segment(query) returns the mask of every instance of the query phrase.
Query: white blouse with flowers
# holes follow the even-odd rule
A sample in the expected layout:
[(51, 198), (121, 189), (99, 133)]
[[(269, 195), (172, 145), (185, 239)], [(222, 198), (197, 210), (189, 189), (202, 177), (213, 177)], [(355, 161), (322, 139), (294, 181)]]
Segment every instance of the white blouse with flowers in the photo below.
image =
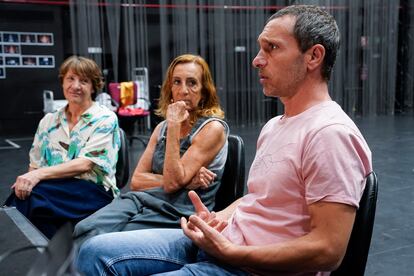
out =
[(103, 186), (107, 192), (110, 188), (115, 196), (119, 195), (120, 191), (116, 186), (115, 174), (120, 142), (118, 120), (115, 114), (107, 108), (94, 102), (93, 105), (83, 113), (78, 123), (69, 132), (69, 127), (65, 113), (66, 106), (55, 112), (46, 114), (39, 124), (30, 152), (30, 167), (37, 168), (52, 166), (67, 162), (77, 158), (85, 158), (93, 162), (95, 165), (91, 171), (81, 174), (75, 178), (87, 180)]

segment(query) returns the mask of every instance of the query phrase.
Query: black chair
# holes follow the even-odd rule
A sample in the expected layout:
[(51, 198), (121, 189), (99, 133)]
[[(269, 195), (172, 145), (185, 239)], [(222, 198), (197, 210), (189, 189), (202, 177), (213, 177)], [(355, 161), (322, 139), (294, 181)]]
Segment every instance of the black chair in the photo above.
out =
[(120, 135), (121, 145), (118, 154), (118, 160), (116, 166), (116, 175), (115, 173), (116, 182), (118, 189), (122, 189), (127, 183), (129, 179), (129, 156), (127, 138), (125, 132), (120, 127)]
[(27, 274), (27, 276), (49, 275), (62, 276), (82, 276), (75, 267), (74, 262), (76, 251), (72, 240), (73, 226), (69, 223), (64, 224), (49, 242), (46, 248), (36, 259)]
[(216, 202), (214, 209), (215, 211), (219, 211), (225, 208), (237, 199), (244, 195), (245, 177), (245, 152), (244, 143), (241, 137), (237, 135), (229, 135), (228, 140), (228, 153), (222, 178), (220, 187), (216, 194), (215, 202)]
[(357, 211), (355, 220), (345, 257), (338, 269), (330, 274), (334, 276), (351, 275), (364, 275), (370, 245), (374, 222), (378, 189), (378, 183), (376, 175), (374, 172), (367, 176), (365, 189), (361, 199), (359, 208)]

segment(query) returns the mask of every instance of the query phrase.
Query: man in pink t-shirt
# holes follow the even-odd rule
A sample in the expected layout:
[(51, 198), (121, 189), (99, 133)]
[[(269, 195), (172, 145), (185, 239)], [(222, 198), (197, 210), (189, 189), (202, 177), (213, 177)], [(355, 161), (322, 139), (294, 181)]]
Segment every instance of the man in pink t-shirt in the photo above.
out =
[[(248, 180), (248, 194), (223, 211), (213, 215), (208, 213), (200, 203), (195, 193), (190, 194), (198, 214), (190, 217), (188, 222), (183, 218), (182, 227), (186, 235), (200, 248), (223, 262), (260, 274), (298, 274), (315, 271), (309, 275), (333, 270), (339, 265), (345, 253), (358, 206), (365, 184), (365, 178), (372, 170), (370, 149), (355, 124), (330, 97), (328, 91), (328, 82), (339, 44), (339, 31), (334, 19), (316, 7), (306, 6), (291, 6), (279, 11), (269, 19), (258, 39), (260, 49), (252, 64), (259, 69), (259, 75), (265, 96), (279, 97), (285, 108), (284, 114), (271, 119), (263, 128), (257, 142), (257, 152), (251, 167)], [(221, 231), (225, 224), (229, 224)]]
[(311, 231), (311, 217), (309, 205), (319, 202), (330, 203), (340, 203), (357, 207), (362, 194), (365, 182), (365, 175), (371, 172), (370, 151), (365, 141), (355, 125), (335, 102), (327, 101), (316, 105), (297, 115), (291, 117), (279, 116), (269, 121), (264, 127), (259, 137), (256, 156), (251, 167), (248, 182), (248, 194), (242, 198), (229, 223), (223, 234), (232, 242), (244, 245), (265, 245), (282, 242), (306, 235)]
[(90, 240), (84, 246), (79, 258), (83, 271), (95, 275), (111, 272), (118, 275), (132, 273), (138, 275), (168, 272), (172, 275), (247, 275), (251, 273), (263, 275), (318, 275), (326, 274), (338, 267), (344, 256), (367, 175), (372, 171), (370, 150), (359, 130), (352, 121), (330, 97), (328, 91), (328, 82), (339, 46), (339, 30), (332, 16), (315, 6), (288, 6), (270, 17), (258, 39), (259, 51), (252, 64), (258, 69), (264, 95), (272, 97), (278, 97), (284, 106), (284, 114), (271, 119), (262, 129), (257, 144), (257, 152), (249, 173), (248, 184), (248, 194), (218, 213), (210, 213), (200, 200), (195, 191), (190, 191), (189, 196), (195, 206), (196, 214), (180, 221), (183, 232), (176, 229), (155, 229), (102, 235)]

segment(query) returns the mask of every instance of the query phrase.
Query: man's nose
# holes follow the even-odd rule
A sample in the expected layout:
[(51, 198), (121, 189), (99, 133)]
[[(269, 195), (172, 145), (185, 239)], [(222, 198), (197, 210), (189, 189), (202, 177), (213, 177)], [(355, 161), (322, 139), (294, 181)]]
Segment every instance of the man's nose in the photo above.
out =
[(252, 65), (256, 68), (260, 68), (264, 67), (264, 66), (266, 63), (266, 61), (261, 54), (260, 50), (259, 52), (253, 60)]

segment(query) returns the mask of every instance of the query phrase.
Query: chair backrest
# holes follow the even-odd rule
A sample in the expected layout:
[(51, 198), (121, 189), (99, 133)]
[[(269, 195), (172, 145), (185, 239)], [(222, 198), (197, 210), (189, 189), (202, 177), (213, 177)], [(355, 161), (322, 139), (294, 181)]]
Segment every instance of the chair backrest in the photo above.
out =
[(116, 183), (118, 188), (121, 189), (127, 184), (129, 177), (129, 156), (127, 138), (125, 132), (120, 127), (120, 138), (121, 144), (120, 148), (118, 152), (118, 160), (116, 166), (116, 175), (115, 173)]
[(240, 136), (231, 134), (228, 138), (228, 153), (222, 178), (220, 187), (216, 194), (215, 201), (215, 205), (214, 210), (217, 211), (221, 210), (225, 208), (237, 199), (244, 195), (245, 169), (245, 153), (244, 142)]
[(366, 179), (366, 185), (357, 211), (355, 220), (345, 257), (338, 269), (330, 274), (336, 276), (341, 275), (364, 275), (365, 268), (368, 256), (373, 228), (375, 215), (378, 187), (378, 183), (376, 175), (373, 171)]

